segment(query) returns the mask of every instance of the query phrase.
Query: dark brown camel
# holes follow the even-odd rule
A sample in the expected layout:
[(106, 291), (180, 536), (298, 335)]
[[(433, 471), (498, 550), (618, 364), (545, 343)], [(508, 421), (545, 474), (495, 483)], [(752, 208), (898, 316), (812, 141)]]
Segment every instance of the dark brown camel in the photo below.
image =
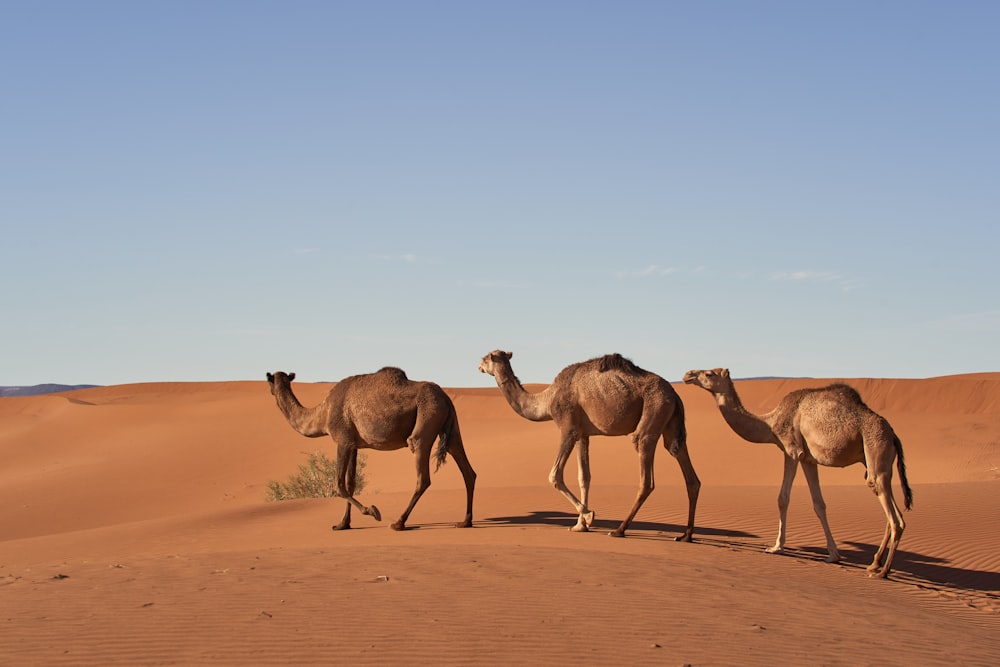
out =
[(267, 379), (278, 406), (291, 426), (301, 434), (310, 437), (330, 436), (337, 445), (338, 478), (336, 492), (348, 501), (344, 517), (334, 530), (350, 529), (351, 525), (351, 505), (355, 506), (361, 513), (381, 520), (380, 512), (374, 505), (367, 507), (354, 498), (358, 448), (391, 451), (408, 447), (416, 459), (417, 485), (408, 506), (391, 528), (403, 531), (407, 519), (419, 499), (431, 484), (429, 466), (434, 440), (440, 439), (435, 455), (437, 467), (444, 463), (449, 452), (455, 460), (463, 476), (467, 493), (466, 515), (457, 527), (470, 527), (476, 476), (465, 451), (454, 406), (447, 394), (435, 383), (410, 381), (399, 368), (383, 368), (377, 372), (345, 378), (333, 387), (323, 402), (312, 408), (302, 407), (290, 387), (295, 373), (267, 373)]

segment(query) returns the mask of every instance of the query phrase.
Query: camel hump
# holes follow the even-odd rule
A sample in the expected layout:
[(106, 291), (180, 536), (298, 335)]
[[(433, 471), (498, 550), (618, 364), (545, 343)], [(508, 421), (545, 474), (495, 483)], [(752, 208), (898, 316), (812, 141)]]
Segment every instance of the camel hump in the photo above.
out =
[(396, 383), (404, 383), (408, 382), (408, 377), (404, 371), (397, 367), (385, 367), (376, 372), (379, 374)]
[(612, 371), (619, 371), (628, 374), (635, 374), (642, 371), (630, 360), (617, 353), (602, 356), (596, 360), (598, 371), (602, 373)]
[(843, 383), (837, 383), (827, 387), (828, 391), (838, 394), (848, 401), (867, 407), (859, 393), (855, 388)]

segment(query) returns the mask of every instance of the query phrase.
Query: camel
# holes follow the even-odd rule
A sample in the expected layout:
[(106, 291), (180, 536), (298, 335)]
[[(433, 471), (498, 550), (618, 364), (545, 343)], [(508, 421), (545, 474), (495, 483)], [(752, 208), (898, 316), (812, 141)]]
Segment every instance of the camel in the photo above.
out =
[[(550, 483), (569, 500), (578, 513), (577, 523), (569, 530), (586, 533), (593, 524), (595, 514), (588, 505), (590, 483), (589, 438), (593, 435), (619, 436), (630, 434), (640, 462), (639, 490), (631, 510), (620, 526), (609, 534), (621, 538), (654, 487), (653, 465), (657, 442), (662, 436), (664, 445), (677, 460), (685, 478), (689, 503), (686, 531), (676, 541), (692, 542), (694, 519), (700, 484), (687, 451), (683, 404), (671, 385), (659, 375), (643, 370), (617, 353), (568, 366), (559, 373), (549, 387), (538, 393), (528, 393), (514, 374), (510, 362), (513, 353), (495, 350), (482, 359), (478, 370), (494, 377), (506, 400), (518, 415), (532, 421), (554, 421), (562, 434), (556, 459), (549, 476)], [(576, 498), (564, 483), (564, 467), (577, 444), (580, 498)]]
[(905, 528), (905, 521), (891, 489), (893, 459), (896, 460), (906, 510), (912, 507), (912, 493), (907, 480), (901, 442), (887, 421), (868, 407), (854, 388), (843, 384), (793, 391), (786, 395), (772, 411), (762, 415), (751, 414), (742, 404), (727, 369), (718, 368), (711, 370), (692, 370), (685, 374), (684, 382), (702, 387), (714, 395), (723, 417), (735, 433), (751, 443), (775, 443), (784, 453), (784, 476), (778, 497), (779, 529), (775, 545), (765, 550), (770, 553), (783, 553), (786, 537), (786, 519), (792, 485), (797, 469), (801, 465), (812, 497), (814, 510), (822, 526), (827, 541), (828, 553), (827, 562), (836, 563), (841, 558), (829, 526), (818, 476), (818, 466), (844, 467), (857, 463), (865, 464), (867, 484), (878, 497), (887, 519), (884, 537), (867, 572), (869, 576), (887, 577), (897, 548)]
[(339, 524), (332, 526), (333, 530), (351, 529), (351, 506), (381, 522), (381, 515), (377, 507), (363, 505), (354, 497), (358, 449), (391, 451), (409, 447), (416, 460), (417, 484), (411, 500), (402, 515), (390, 527), (397, 531), (406, 529), (406, 521), (419, 499), (431, 484), (429, 465), (435, 439), (440, 439), (435, 456), (437, 470), (450, 453), (459, 467), (465, 482), (467, 501), (465, 518), (456, 526), (470, 528), (476, 476), (465, 451), (453, 402), (437, 383), (410, 381), (401, 369), (388, 367), (373, 373), (348, 377), (337, 383), (322, 403), (312, 408), (303, 408), (290, 388), (296, 374), (280, 372), (267, 374), (267, 380), (278, 407), (294, 430), (307, 437), (331, 436), (337, 446), (338, 477), (335, 490), (347, 503), (346, 511)]

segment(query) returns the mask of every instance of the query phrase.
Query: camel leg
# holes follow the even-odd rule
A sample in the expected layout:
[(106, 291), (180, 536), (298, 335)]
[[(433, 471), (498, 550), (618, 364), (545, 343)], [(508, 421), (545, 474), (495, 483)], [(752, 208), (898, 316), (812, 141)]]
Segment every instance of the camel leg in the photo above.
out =
[(578, 481), (580, 492), (580, 503), (583, 508), (579, 516), (577, 526), (573, 529), (586, 531), (592, 526), (595, 514), (589, 507), (589, 491), (591, 480), (591, 472), (589, 454), (589, 436), (582, 436), (579, 442), (578, 452)]
[(405, 522), (420, 498), (430, 485), (430, 458), (433, 445), (433, 439), (427, 440), (419, 440), (412, 436), (408, 440), (410, 447), (415, 453), (417, 481), (414, 493), (407, 507), (397, 521), (391, 524), (391, 528), (398, 531), (405, 530)]
[(830, 529), (826, 512), (826, 505), (821, 492), (817, 465), (803, 461), (801, 465), (809, 487), (813, 502), (814, 510), (822, 526), (827, 542), (828, 556), (825, 560), (829, 563), (837, 563), (840, 559), (840, 555)]
[[(356, 487), (357, 459), (357, 449), (351, 449), (348, 460), (343, 464), (347, 467), (346, 486), (349, 495), (353, 497)], [(346, 530), (351, 528), (351, 502), (345, 502), (346, 508), (344, 516), (338, 524), (332, 526), (332, 530)]]
[(452, 440), (449, 446), (449, 452), (458, 466), (464, 479), (467, 495), (466, 514), (464, 520), (456, 525), (456, 527), (472, 527), (472, 519), (474, 490), (477, 476), (469, 460), (456, 423), (451, 436)]
[(892, 493), (890, 475), (877, 474), (872, 481), (873, 488), (877, 494), (887, 519), (887, 527), (881, 544), (875, 555), (872, 563), (867, 569), (868, 575), (880, 578), (886, 578), (891, 568), (891, 564), (905, 527), (905, 521)]
[(782, 484), (778, 496), (779, 520), (779, 529), (777, 538), (774, 546), (766, 549), (766, 553), (772, 553), (779, 554), (784, 553), (784, 547), (786, 539), (787, 517), (787, 511), (789, 504), (792, 485), (797, 471), (798, 463), (797, 461), (786, 455), (784, 461), (784, 471)]
[(350, 444), (340, 444), (338, 448), (337, 461), (338, 467), (337, 490), (338, 495), (344, 498), (364, 515), (371, 516), (377, 521), (381, 521), (381, 515), (377, 507), (373, 505), (369, 507), (362, 504), (353, 496), (353, 488), (348, 489), (347, 480), (348, 467), (356, 470), (355, 466), (346, 465), (352, 455), (352, 450), (356, 461), (357, 448)]
[(584, 516), (588, 513), (592, 522), (593, 515), (572, 493), (565, 484), (564, 477), (564, 468), (576, 444), (576, 436), (570, 431), (564, 431), (555, 462), (549, 476), (550, 483), (569, 500), (579, 514), (578, 523), (569, 530), (577, 532), (588, 532), (588, 522)]
[(882, 568), (883, 557), (888, 546), (892, 531), (892, 523), (887, 521), (886, 526), (882, 540), (873, 558), (872, 563), (865, 569), (869, 577), (874, 576), (879, 574)]
[(643, 435), (636, 437), (636, 448), (638, 452), (640, 465), (640, 480), (638, 493), (629, 513), (620, 526), (608, 535), (616, 537), (624, 537), (626, 531), (642, 505), (654, 488), (654, 469), (653, 465), (656, 448), (659, 438), (658, 436)]
[(693, 467), (686, 445), (680, 448), (675, 457), (682, 470), (686, 485), (689, 503), (687, 525), (685, 532), (681, 535), (677, 537), (675, 541), (692, 542), (693, 537), (695, 514), (701, 483)]

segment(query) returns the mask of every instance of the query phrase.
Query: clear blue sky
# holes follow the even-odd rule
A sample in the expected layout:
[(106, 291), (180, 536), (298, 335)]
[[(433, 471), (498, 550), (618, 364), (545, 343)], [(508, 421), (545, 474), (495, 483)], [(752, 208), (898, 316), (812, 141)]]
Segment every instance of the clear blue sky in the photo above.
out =
[(651, 2), (528, 1), (478, 2), (44, 1), (0, 4), (1, 385), (262, 379), (268, 370), (295, 371), (303, 381), (331, 380), (392, 365), (446, 386), (493, 386), (493, 379), (476, 372), (479, 358), (496, 347), (511, 350), (522, 382), (547, 382), (566, 364), (615, 351), (674, 381), (690, 368), (728, 366), (734, 375), (920, 377), (1000, 369), (1000, 2), (763, 1)]

